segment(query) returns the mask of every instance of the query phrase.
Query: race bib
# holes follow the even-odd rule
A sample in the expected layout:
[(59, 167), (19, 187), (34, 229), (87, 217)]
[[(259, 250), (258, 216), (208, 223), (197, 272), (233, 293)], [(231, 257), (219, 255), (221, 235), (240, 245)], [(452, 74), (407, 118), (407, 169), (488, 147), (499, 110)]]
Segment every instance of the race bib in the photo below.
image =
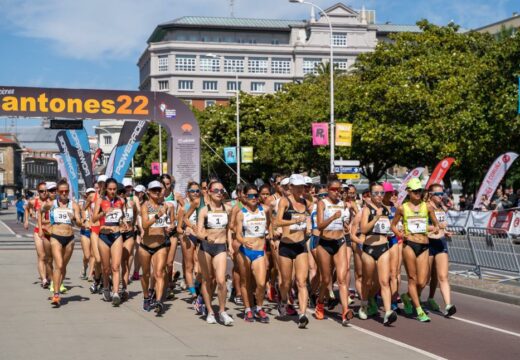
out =
[[(151, 228), (164, 228), (168, 226), (167, 221), (167, 216), (166, 214), (154, 220), (156, 221), (151, 225)], [(155, 214), (149, 214), (149, 219), (151, 219), (155, 218)]]
[(341, 211), (341, 216), (330, 223), (325, 229), (325, 230), (330, 231), (338, 231), (343, 230), (344, 209), (341, 207), (329, 206), (324, 212), (324, 220), (326, 220), (332, 217), (337, 211)]
[(120, 219), (122, 218), (122, 214), (121, 210), (117, 209), (116, 209), (109, 212), (105, 215), (105, 223), (119, 223)]
[(445, 223), (446, 221), (446, 213), (443, 211), (435, 211), (435, 215), (439, 223)]
[(409, 217), (407, 221), (408, 227), (408, 231), (413, 234), (423, 234), (427, 232), (427, 222), (426, 218), (418, 217)]
[(54, 222), (58, 224), (72, 224), (71, 217), (71, 210), (69, 209), (60, 209), (58, 208), (54, 210)]
[(385, 216), (381, 216), (376, 222), (373, 229), (373, 233), (376, 234), (388, 235), (390, 232), (390, 222), (389, 218)]
[(295, 231), (302, 231), (306, 230), (307, 226), (307, 222), (305, 217), (301, 216), (301, 214), (294, 213), (290, 215), (292, 220), (298, 218), (298, 217), (302, 217), (304, 221), (293, 224), (290, 225), (289, 229)]
[(248, 238), (258, 238), (263, 237), (266, 233), (266, 223), (265, 219), (261, 218), (259, 219), (252, 219), (246, 222), (245, 227), (245, 232), (244, 236)]
[(228, 223), (228, 215), (226, 211), (210, 211), (207, 215), (207, 228), (212, 229), (225, 229)]
[(133, 210), (134, 209), (130, 208), (125, 212), (125, 221), (129, 223), (131, 223), (132, 222), (134, 217)]

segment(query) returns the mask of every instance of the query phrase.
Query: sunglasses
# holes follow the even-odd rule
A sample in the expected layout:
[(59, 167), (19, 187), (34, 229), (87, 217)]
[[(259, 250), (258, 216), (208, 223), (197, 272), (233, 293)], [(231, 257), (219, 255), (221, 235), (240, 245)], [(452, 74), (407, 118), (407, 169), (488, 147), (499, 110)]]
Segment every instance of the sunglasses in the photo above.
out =
[(375, 192), (371, 192), (372, 196), (384, 196), (385, 194), (385, 192), (383, 191), (373, 191)]
[(342, 189), (339, 187), (329, 187), (328, 190), (331, 191), (338, 192)]
[(187, 191), (190, 193), (198, 193), (196, 194), (200, 193), (200, 190), (199, 189), (191, 189)]
[(222, 194), (222, 195), (226, 193), (227, 192), (223, 189), (214, 189), (210, 191), (214, 194)]
[(247, 194), (247, 199), (253, 200), (251, 199), (256, 199), (260, 196), (257, 194)]
[(58, 193), (64, 195), (69, 194), (69, 190), (60, 190), (62, 191), (58, 191)]
[(38, 190), (39, 193), (45, 193), (48, 191), (46, 190)]
[(57, 190), (55, 189), (48, 189), (50, 190), (46, 190), (51, 193), (56, 193)]
[(412, 193), (417, 194), (421, 194), (423, 191), (423, 189), (417, 189), (415, 190), (411, 190)]
[(319, 194), (316, 195), (320, 198), (323, 198), (329, 195), (327, 194), (329, 193), (321, 193)]
[(445, 193), (443, 192), (431, 192), (433, 193), (429, 193), (433, 196), (439, 196), (441, 197), (445, 195)]

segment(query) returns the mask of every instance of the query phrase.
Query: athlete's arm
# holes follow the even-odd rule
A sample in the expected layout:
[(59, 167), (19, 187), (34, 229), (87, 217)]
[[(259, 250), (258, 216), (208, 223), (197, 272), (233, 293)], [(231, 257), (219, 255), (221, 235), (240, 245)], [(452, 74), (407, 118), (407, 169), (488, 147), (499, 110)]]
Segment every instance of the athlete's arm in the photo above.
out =
[(206, 240), (207, 234), (204, 224), (205, 221), (207, 216), (207, 208), (205, 205), (200, 211), (198, 216), (197, 223), (197, 227), (196, 236), (201, 240)]
[(403, 208), (404, 207), (400, 206), (396, 209), (396, 212), (391, 224), (391, 231), (399, 237), (404, 239), (404, 235), (403, 232), (400, 231), (397, 226), (399, 222), (403, 216)]
[(376, 210), (376, 214), (373, 219), (369, 223), (368, 219), (370, 211), (369, 207), (365, 207), (362, 212), (361, 219), (361, 232), (366, 235), (368, 233), (372, 230), (376, 223), (382, 215), (382, 208), (377, 208)]
[(280, 227), (289, 226), (297, 223), (301, 220), (297, 218), (295, 219), (287, 220), (283, 219), (283, 215), (285, 211), (288, 207), (288, 200), (285, 198), (281, 198), (278, 205), (276, 220), (275, 221), (275, 225)]
[(27, 230), (28, 228), (29, 223), (28, 222), (30, 212), (30, 208), (34, 207), (33, 206), (33, 200), (30, 200), (25, 208), (24, 213), (24, 229)]
[(427, 203), (428, 214), (430, 218), (430, 219), (434, 226), (432, 232), (435, 234), (439, 233), (440, 225), (438, 220), (435, 214), (435, 212), (432, 206), (428, 204)]
[(325, 204), (321, 199), (318, 203), (317, 208), (317, 224), (318, 230), (322, 231), (328, 226), (335, 220), (341, 217), (341, 212), (336, 210), (335, 214), (326, 220), (324, 220), (324, 212)]
[(92, 220), (94, 223), (99, 221), (102, 216), (106, 214), (104, 212), (101, 208), (101, 201), (102, 200), (98, 199), (95, 204), (94, 210), (92, 216)]
[(75, 202), (73, 200), (72, 205), (74, 215), (74, 219), (77, 226), (81, 227), (83, 224), (82, 218), (79, 205)]

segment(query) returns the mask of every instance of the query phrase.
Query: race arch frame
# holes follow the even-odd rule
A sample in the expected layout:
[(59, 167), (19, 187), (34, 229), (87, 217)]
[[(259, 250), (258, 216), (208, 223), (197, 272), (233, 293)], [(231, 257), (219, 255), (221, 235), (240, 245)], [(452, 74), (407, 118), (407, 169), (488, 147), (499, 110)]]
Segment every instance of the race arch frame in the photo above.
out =
[(135, 120), (155, 122), (163, 126), (168, 134), (168, 172), (174, 174), (176, 178), (175, 190), (184, 194), (188, 181), (195, 181), (200, 182), (200, 131), (197, 120), (188, 106), (178, 98), (163, 92), (155, 92), (112, 90), (49, 88), (0, 86), (0, 116), (32, 118), (55, 118), (75, 120), (79, 119), (92, 120), (110, 119), (115, 120)]

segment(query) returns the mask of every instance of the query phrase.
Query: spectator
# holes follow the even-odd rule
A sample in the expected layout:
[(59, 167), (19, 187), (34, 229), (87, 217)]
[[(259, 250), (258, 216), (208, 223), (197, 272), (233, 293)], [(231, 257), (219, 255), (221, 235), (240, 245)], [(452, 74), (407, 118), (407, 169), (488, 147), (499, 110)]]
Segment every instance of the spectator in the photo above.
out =
[(516, 207), (517, 205), (518, 199), (517, 192), (516, 194), (511, 186), (510, 188), (506, 189), (506, 195), (508, 196), (508, 200), (512, 207)]
[(467, 204), (466, 203), (466, 199), (465, 195), (461, 194), (459, 197), (459, 202), (458, 207), (459, 211), (465, 211), (466, 209)]
[(17, 201), (15, 205), (16, 206), (17, 216), (17, 223), (24, 223), (24, 222), (25, 202), (22, 196), (19, 196)]
[(481, 204), (480, 203), (480, 208), (475, 209), (477, 210), (482, 211), (487, 211), (491, 210), (491, 205), (490, 201), (487, 196), (488, 195), (482, 195)]

